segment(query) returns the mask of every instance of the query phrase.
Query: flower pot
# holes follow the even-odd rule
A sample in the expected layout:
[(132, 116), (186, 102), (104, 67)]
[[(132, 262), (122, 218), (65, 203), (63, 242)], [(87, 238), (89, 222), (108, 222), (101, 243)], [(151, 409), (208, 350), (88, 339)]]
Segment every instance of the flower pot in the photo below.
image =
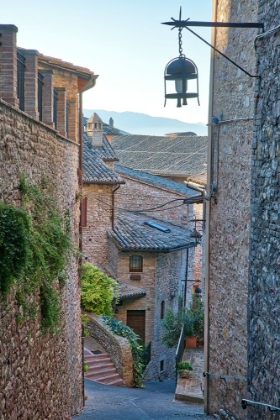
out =
[(184, 370), (180, 372), (180, 378), (182, 378), (189, 379), (190, 377), (190, 371), (188, 370)]
[(198, 340), (197, 341), (197, 347), (203, 347), (204, 345), (204, 340), (202, 339)]
[(197, 346), (197, 337), (195, 336), (190, 336), (186, 338), (186, 347), (189, 348), (196, 348)]

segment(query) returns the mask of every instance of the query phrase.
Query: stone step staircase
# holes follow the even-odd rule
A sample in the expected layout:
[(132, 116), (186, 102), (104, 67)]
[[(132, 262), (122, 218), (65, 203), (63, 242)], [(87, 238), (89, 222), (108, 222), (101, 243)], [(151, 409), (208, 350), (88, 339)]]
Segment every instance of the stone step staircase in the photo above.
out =
[(108, 385), (112, 385), (117, 386), (123, 385), (122, 379), (116, 370), (108, 354), (104, 353), (93, 354), (92, 352), (85, 348), (84, 351), (84, 361), (88, 368), (87, 372), (85, 372), (84, 377), (88, 379)]

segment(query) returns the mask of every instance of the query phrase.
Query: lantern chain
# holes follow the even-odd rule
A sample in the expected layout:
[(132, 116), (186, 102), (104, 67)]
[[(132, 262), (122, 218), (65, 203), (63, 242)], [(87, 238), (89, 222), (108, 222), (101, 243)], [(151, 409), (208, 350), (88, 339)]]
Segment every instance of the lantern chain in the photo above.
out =
[(178, 33), (179, 50), (179, 56), (182, 57), (184, 56), (183, 52), (182, 43), (182, 28), (179, 28)]

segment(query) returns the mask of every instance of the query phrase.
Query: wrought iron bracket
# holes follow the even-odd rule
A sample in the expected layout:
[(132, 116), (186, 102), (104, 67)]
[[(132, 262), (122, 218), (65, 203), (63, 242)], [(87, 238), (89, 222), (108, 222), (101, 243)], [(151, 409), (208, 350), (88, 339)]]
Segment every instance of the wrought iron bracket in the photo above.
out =
[(186, 29), (197, 37), (209, 46), (242, 71), (250, 77), (255, 78), (260, 78), (260, 76), (251, 74), (232, 60), (211, 44), (195, 32), (189, 28), (190, 26), (195, 27), (217, 27), (240, 28), (259, 28), (264, 30), (264, 22), (246, 22), (242, 23), (234, 22), (205, 22), (199, 21), (181, 20), (181, 9), (180, 7), (179, 20), (172, 18), (172, 22), (164, 22), (161, 24), (172, 26), (171, 30), (172, 29), (177, 28), (181, 29), (182, 28)]
[(241, 404), (243, 409), (246, 409), (248, 405), (249, 406), (256, 405), (268, 408), (271, 411), (280, 411), (280, 407), (277, 407), (272, 405), (259, 402), (249, 400), (245, 399), (242, 399)]

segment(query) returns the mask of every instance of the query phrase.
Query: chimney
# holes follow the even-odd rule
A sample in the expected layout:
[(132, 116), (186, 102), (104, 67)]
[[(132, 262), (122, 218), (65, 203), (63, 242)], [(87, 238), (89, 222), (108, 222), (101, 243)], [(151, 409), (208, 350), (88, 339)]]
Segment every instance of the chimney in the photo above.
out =
[(92, 138), (92, 139), (91, 143), (93, 147), (102, 147), (103, 145), (103, 123), (100, 117), (95, 113), (88, 119), (85, 130), (88, 136)]
[(112, 117), (110, 117), (109, 121), (109, 125), (112, 129), (114, 126), (114, 121)]
[(17, 32), (18, 30), (16, 26), (7, 24), (9, 25), (0, 24), (0, 42), (1, 40), (0, 57), (1, 64), (0, 71), (0, 96), (4, 101), (8, 102), (14, 106), (19, 107), (19, 101), (17, 95)]

